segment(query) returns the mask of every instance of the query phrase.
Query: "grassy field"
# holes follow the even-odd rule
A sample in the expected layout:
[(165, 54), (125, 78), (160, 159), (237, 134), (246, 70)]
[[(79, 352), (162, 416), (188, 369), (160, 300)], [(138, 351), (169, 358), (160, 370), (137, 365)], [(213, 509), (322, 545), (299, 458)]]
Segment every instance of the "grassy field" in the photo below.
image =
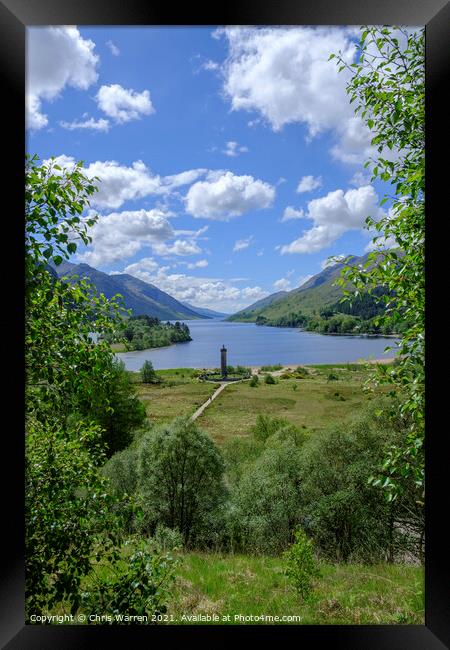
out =
[[(259, 386), (251, 388), (248, 381), (228, 385), (220, 395), (205, 411), (197, 422), (218, 444), (232, 436), (248, 436), (259, 412), (285, 418), (312, 431), (321, 429), (333, 422), (340, 422), (353, 413), (371, 397), (362, 390), (368, 371), (362, 364), (309, 367), (309, 376), (304, 379), (283, 379), (278, 376), (274, 385), (265, 384), (261, 375)], [(148, 417), (155, 422), (166, 421), (178, 415), (191, 414), (217, 389), (217, 384), (199, 381), (191, 376), (194, 371), (187, 369), (156, 371), (164, 381), (158, 385), (138, 384), (138, 392), (146, 406)], [(134, 377), (138, 382), (138, 373)]]
[[(352, 565), (321, 565), (321, 577), (316, 580), (312, 600), (307, 604), (303, 604), (284, 576), (283, 560), (279, 557), (205, 554), (193, 553), (181, 556), (174, 593), (168, 607), (168, 614), (173, 616), (173, 624), (209, 622), (189, 617), (215, 614), (221, 619), (215, 624), (228, 624), (263, 623), (262, 621), (234, 620), (239, 615), (299, 616), (300, 620), (281, 620), (281, 624), (424, 624), (423, 569), (415, 566), (382, 565), (372, 566)], [(269, 620), (264, 623), (273, 624), (277, 620)]]
[(210, 395), (216, 390), (218, 384), (202, 382), (192, 378), (193, 369), (182, 369), (157, 371), (158, 376), (163, 380), (161, 384), (143, 384), (139, 382), (139, 374), (135, 373), (134, 378), (138, 386), (138, 393), (146, 408), (147, 416), (151, 422), (163, 423), (181, 415), (190, 415), (207, 400)]

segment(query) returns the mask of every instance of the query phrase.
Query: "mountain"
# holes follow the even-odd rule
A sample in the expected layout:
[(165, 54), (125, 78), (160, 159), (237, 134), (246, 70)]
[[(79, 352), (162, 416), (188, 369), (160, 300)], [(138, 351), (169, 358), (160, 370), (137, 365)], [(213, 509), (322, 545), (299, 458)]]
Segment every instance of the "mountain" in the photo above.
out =
[(162, 320), (197, 319), (205, 318), (202, 314), (186, 306), (152, 284), (144, 282), (128, 274), (109, 275), (85, 264), (75, 264), (65, 261), (55, 268), (59, 278), (63, 276), (71, 277), (75, 275), (86, 278), (94, 284), (98, 292), (104, 294), (108, 299), (119, 293), (124, 297), (124, 308), (131, 309), (134, 316), (145, 315), (156, 317)]
[[(230, 316), (227, 320), (253, 322), (260, 316), (270, 321), (278, 321), (294, 314), (301, 314), (308, 316), (319, 313), (325, 308), (333, 306), (342, 298), (342, 292), (340, 286), (333, 286), (333, 282), (340, 276), (340, 272), (343, 267), (343, 263), (337, 263), (316, 274), (300, 287), (288, 292), (278, 292), (271, 295)], [(352, 257), (352, 264), (363, 264), (368, 259), (366, 255), (362, 257)]]
[(201, 315), (207, 318), (223, 318), (229, 316), (229, 314), (205, 308), (197, 307), (185, 302), (184, 301), (183, 305)]

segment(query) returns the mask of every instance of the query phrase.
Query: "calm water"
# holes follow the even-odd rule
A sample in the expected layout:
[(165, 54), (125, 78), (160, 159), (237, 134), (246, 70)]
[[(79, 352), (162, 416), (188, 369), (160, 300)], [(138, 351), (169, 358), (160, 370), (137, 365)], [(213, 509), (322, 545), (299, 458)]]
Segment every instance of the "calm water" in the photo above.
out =
[(281, 328), (258, 326), (252, 323), (239, 323), (216, 320), (187, 321), (193, 341), (158, 349), (120, 353), (116, 355), (123, 360), (128, 370), (139, 370), (146, 359), (151, 360), (155, 369), (163, 369), (183, 367), (200, 368), (220, 367), (220, 349), (224, 343), (228, 351), (228, 364), (251, 366), (281, 364), (285, 365), (354, 362), (361, 359), (386, 357), (393, 356), (395, 350), (384, 352), (387, 345), (395, 346), (395, 338), (373, 338), (349, 336), (332, 336), (300, 331), (294, 328)]

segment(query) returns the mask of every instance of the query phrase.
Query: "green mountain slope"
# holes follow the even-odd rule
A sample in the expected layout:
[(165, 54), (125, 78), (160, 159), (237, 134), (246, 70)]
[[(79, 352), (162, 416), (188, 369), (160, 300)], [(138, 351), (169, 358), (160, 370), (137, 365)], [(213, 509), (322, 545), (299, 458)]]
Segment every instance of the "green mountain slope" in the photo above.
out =
[[(368, 294), (359, 297), (353, 301), (352, 306), (338, 303), (343, 296), (341, 286), (335, 286), (335, 281), (339, 276), (344, 264), (338, 263), (325, 269), (311, 278), (302, 286), (289, 292), (279, 292), (253, 304), (226, 319), (232, 321), (255, 322), (262, 325), (283, 326), (300, 326), (306, 329), (326, 333), (390, 333), (389, 330), (379, 328), (375, 320), (384, 310), (384, 303)], [(352, 258), (352, 265), (363, 264), (368, 260), (366, 256)], [(378, 288), (374, 293), (378, 296), (386, 292)]]
[(151, 284), (142, 281), (128, 274), (109, 275), (85, 264), (75, 264), (68, 262), (64, 262), (56, 268), (59, 277), (71, 277), (75, 275), (86, 278), (94, 284), (98, 292), (104, 294), (106, 298), (111, 298), (116, 294), (121, 294), (124, 299), (124, 305), (126, 309), (131, 309), (134, 316), (143, 315), (151, 316), (164, 320), (191, 319), (200, 319), (204, 316), (187, 307), (168, 294)]

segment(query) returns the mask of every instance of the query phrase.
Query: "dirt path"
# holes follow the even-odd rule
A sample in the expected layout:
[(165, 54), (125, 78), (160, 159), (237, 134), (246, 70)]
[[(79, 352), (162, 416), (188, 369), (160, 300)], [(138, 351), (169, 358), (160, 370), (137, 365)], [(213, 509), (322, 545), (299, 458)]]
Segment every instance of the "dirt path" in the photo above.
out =
[(190, 419), (192, 422), (196, 420), (212, 402), (224, 389), (227, 385), (227, 382), (221, 382), (218, 388), (194, 413)]

